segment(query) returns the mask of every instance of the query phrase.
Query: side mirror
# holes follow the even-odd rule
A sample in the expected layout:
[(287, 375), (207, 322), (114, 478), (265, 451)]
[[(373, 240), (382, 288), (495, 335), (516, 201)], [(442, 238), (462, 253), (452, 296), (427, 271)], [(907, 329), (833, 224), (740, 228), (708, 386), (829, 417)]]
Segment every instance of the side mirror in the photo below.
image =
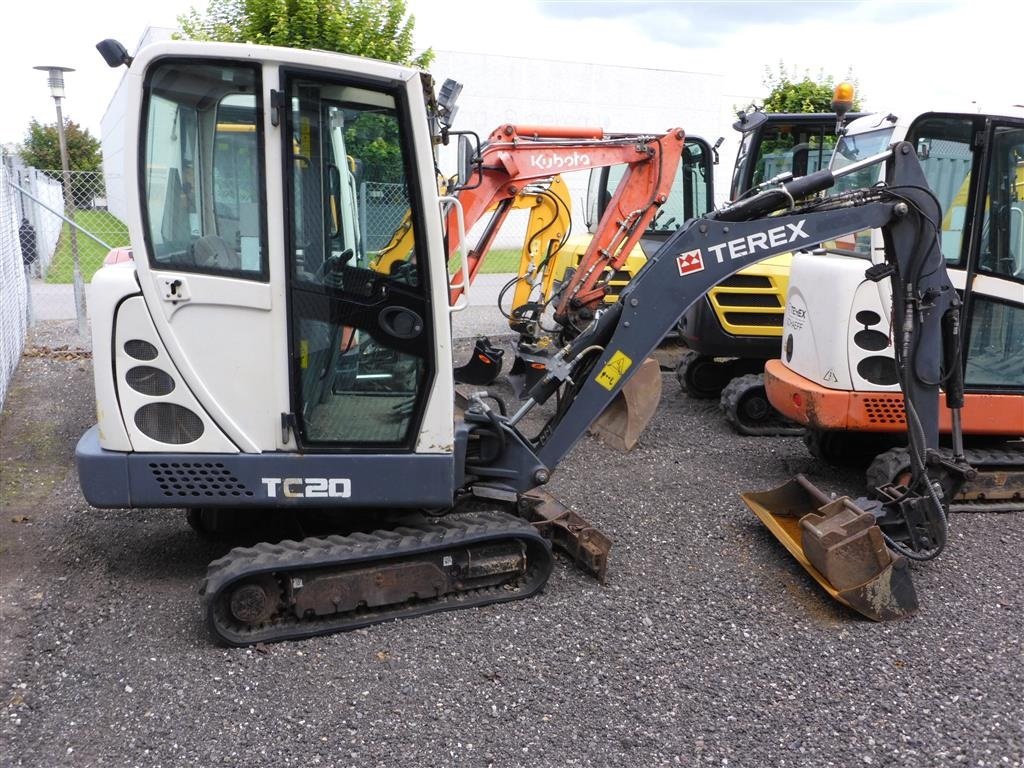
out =
[(792, 149), (792, 173), (794, 177), (799, 177), (806, 176), (808, 172), (809, 158), (809, 144), (805, 143), (798, 143)]
[(739, 119), (732, 124), (733, 129), (745, 134), (753, 131), (768, 120), (767, 114), (757, 109), (746, 112), (742, 112), (736, 113)]
[(464, 132), (458, 132), (456, 188), (464, 188), (475, 186), (483, 179), (473, 179), (474, 175), (480, 176), (478, 168), (480, 162), (479, 139), (475, 134)]
[(119, 41), (112, 39), (105, 39), (96, 45), (97, 49), (103, 57), (105, 61), (112, 69), (122, 65), (130, 67), (133, 59), (128, 53), (124, 46)]

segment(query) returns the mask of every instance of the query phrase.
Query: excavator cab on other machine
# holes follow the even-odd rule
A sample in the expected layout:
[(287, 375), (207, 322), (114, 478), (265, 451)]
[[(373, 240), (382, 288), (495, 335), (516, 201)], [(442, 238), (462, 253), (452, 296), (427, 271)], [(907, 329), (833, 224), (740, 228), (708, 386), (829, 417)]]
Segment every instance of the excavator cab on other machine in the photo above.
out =
[[(883, 228), (895, 313), (906, 320), (894, 326), (914, 460), (904, 490), (865, 509), (848, 501), (822, 505), (813, 491), (747, 499), (836, 597), (876, 620), (906, 615), (917, 606), (905, 559), (934, 557), (947, 541), (941, 493), (953, 493), (970, 468), (956, 455), (937, 464), (940, 382), (946, 382), (949, 407), (959, 408), (956, 359), (958, 302), (939, 249), (940, 208), (926, 186), (913, 145), (901, 143), (851, 165), (842, 174), (884, 163), (885, 183), (818, 199), (837, 177), (827, 170), (790, 181), (685, 224), (652, 256), (614, 304), (566, 306), (580, 330), (547, 358), (545, 371), (515, 413), (490, 392), (459, 396), (453, 381), (448, 235), (465, 241), (457, 213), (467, 200), (440, 198), (435, 179), (438, 103), (429, 77), (417, 69), (325, 52), (222, 43), (166, 42), (143, 48), (132, 60), (118, 43), (100, 45), (112, 64), (128, 64), (125, 171), (140, 193), (127, 201), (133, 258), (104, 265), (90, 284), (98, 423), (79, 440), (76, 457), (83, 494), (94, 507), (227, 509), (297, 520), (303, 511), (326, 511), (338, 523), (374, 511), (377, 529), (238, 547), (210, 564), (203, 587), (207, 625), (216, 641), (241, 646), (337, 632), (389, 620), (528, 597), (543, 588), (553, 566), (552, 544), (603, 577), (611, 541), (542, 490), (554, 471), (692, 303), (737, 270), (778, 253), (874, 228)], [(386, 213), (395, 221), (408, 209), (414, 233), (409, 259), (386, 274), (370, 267), (366, 222)], [(356, 221), (335, 214), (348, 167), (395, 190), (391, 200), (368, 195)], [(230, 157), (214, 150), (222, 112), (253, 126)], [(491, 158), (508, 170), (520, 154), (501, 148)], [(609, 241), (624, 244), (649, 221), (637, 214), (635, 228)], [(193, 174), (190, 196), (180, 184), (186, 166)], [(594, 283), (580, 279), (576, 296), (593, 292)], [(530, 413), (542, 416), (542, 427), (528, 429)], [(665, 137), (682, 147), (682, 132)]]
[[(952, 509), (1024, 510), (1024, 222), (1024, 109), (1010, 108), (999, 112), (931, 111), (907, 119), (881, 113), (852, 122), (839, 143), (831, 166), (838, 171), (897, 140), (906, 140), (914, 146), (929, 185), (945, 212), (940, 224), (945, 267), (961, 298), (962, 357), (949, 363), (960, 368), (966, 384), (961, 427), (967, 443), (966, 456), (977, 471), (952, 502)], [(883, 271), (887, 246), (880, 231), (865, 231), (830, 244), (820, 253), (798, 253), (793, 260), (781, 356), (766, 365), (765, 386), (773, 407), (806, 428), (805, 441), (813, 455), (832, 463), (866, 463), (869, 490), (901, 483), (912, 461), (904, 446), (907, 428), (897, 372), (902, 351), (895, 342), (894, 327), (905, 320), (891, 311), (893, 299), (888, 281), (865, 278), (865, 267)], [(868, 186), (879, 179), (872, 168), (844, 178), (841, 186)], [(954, 426), (943, 417), (941, 431), (950, 435)]]

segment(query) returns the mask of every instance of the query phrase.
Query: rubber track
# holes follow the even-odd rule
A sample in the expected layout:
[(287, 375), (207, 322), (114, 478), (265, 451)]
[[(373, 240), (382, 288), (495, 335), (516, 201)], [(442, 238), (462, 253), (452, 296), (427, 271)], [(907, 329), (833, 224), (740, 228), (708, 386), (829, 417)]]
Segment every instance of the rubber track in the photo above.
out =
[(764, 422), (752, 423), (743, 419), (740, 413), (740, 402), (744, 395), (759, 388), (764, 391), (764, 374), (747, 374), (731, 380), (722, 391), (720, 403), (727, 420), (739, 434), (750, 436), (791, 436), (804, 434), (804, 427), (789, 420), (772, 407), (768, 401), (766, 393), (761, 394), (772, 412)]
[[(909, 451), (906, 447), (897, 447), (878, 455), (865, 472), (869, 490), (891, 482), (901, 473), (909, 470), (911, 465)], [(976, 448), (964, 450), (965, 460), (982, 474), (986, 471), (1024, 467), (1024, 452), (1005, 449)], [(950, 512), (1015, 512), (1024, 511), (1024, 502), (990, 502), (954, 499), (950, 505)], [(942, 453), (947, 456), (952, 456), (950, 449), (942, 448)]]
[[(200, 593), (205, 596), (207, 621), (210, 632), (217, 641), (235, 646), (299, 639), (351, 630), (390, 620), (529, 597), (542, 589), (554, 566), (550, 543), (527, 522), (505, 512), (485, 511), (451, 515), (432, 522), (367, 533), (283, 541), (233, 549), (226, 555), (210, 563)], [(527, 574), (515, 587), (507, 584), (450, 594), (428, 601), (412, 601), (402, 604), (313, 619), (299, 619), (287, 609), (264, 625), (255, 628), (241, 625), (228, 615), (220, 598), (231, 585), (241, 579), (267, 573), (286, 576), (288, 571), (342, 568), (510, 538), (527, 543)]]

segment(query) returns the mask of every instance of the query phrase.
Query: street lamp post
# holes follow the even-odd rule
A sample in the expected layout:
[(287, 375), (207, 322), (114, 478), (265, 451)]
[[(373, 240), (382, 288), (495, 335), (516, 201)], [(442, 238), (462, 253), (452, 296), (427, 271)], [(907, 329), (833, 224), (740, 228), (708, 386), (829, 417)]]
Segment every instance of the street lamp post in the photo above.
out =
[[(74, 221), (74, 213), (75, 209), (64, 123), (60, 101), (65, 97), (63, 73), (75, 71), (71, 68), (56, 66), (36, 66), (34, 69), (48, 72), (48, 85), (56, 106), (57, 124), (63, 179), (63, 187), (65, 206), (65, 214), (70, 221)], [(69, 228), (73, 267), (73, 286), (76, 315), (79, 337), (86, 338), (86, 316), (84, 283), (81, 272), (76, 229), (73, 225)]]

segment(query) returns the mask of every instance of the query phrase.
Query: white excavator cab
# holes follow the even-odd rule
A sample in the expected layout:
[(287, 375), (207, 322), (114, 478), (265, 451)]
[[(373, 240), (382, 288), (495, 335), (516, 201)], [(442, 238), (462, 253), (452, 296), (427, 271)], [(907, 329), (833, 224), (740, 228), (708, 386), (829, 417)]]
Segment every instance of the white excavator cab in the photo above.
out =
[[(140, 119), (127, 121), (126, 174), (139, 192), (128, 200), (134, 262), (101, 270), (93, 285), (92, 310), (99, 357), (96, 373), (100, 446), (107, 450), (162, 453), (255, 453), (301, 450), (449, 455), (454, 448), (447, 271), (443, 251), (430, 255), (431, 244), (443, 243), (423, 77), (418, 71), (370, 60), (314, 52), (239, 45), (165, 43), (142, 50), (129, 69), (129, 107)], [(368, 268), (397, 227), (410, 225), (425, 235), (406, 238), (407, 248), (386, 275)], [(451, 500), (450, 480), (440, 494)]]

